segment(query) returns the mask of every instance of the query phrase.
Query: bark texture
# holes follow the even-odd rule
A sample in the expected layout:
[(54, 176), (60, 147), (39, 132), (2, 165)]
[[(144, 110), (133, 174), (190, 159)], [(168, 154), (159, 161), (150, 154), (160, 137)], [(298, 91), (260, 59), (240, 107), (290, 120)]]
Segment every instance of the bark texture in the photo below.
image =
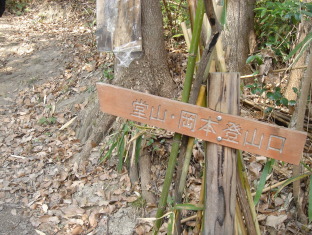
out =
[[(136, 90), (166, 97), (173, 97), (175, 94), (176, 87), (170, 75), (167, 63), (167, 54), (165, 49), (163, 33), (161, 8), (159, 1), (153, 0), (145, 0), (141, 2), (142, 6), (142, 26), (143, 48), (143, 54), (141, 58), (133, 61), (129, 67), (121, 67), (115, 66), (115, 76), (111, 83), (115, 85)], [(76, 135), (85, 143), (83, 151), (72, 160), (80, 162), (87, 159), (92, 148), (96, 146), (110, 130), (116, 119), (116, 117), (106, 114), (100, 113), (97, 98), (93, 97), (91, 100), (92, 105), (87, 109), (86, 113), (82, 114), (81, 125)]]
[[(299, 89), (301, 81), (301, 80), (305, 73), (304, 69), (295, 69), (290, 72), (288, 83), (285, 91), (284, 96), (289, 100), (295, 100), (297, 99), (297, 95), (293, 90), (294, 87)], [(304, 40), (304, 39), (310, 31), (311, 33), (312, 26), (312, 22), (308, 21), (304, 21), (299, 25), (298, 38), (299, 38), (298, 43)], [(298, 60), (298, 61), (294, 63), (293, 67), (298, 67), (303, 66), (307, 64), (307, 62), (308, 54), (307, 49), (301, 56)]]
[(249, 40), (254, 34), (253, 30), (254, 20), (254, 14), (253, 10), (255, 7), (256, 0), (228, 0), (227, 19), (227, 23), (223, 35), (223, 40), (225, 55), (225, 59), (227, 66), (227, 71), (232, 72), (240, 72), (242, 75), (250, 73), (248, 66), (246, 64), (246, 60), (252, 48), (249, 48)]
[[(304, 121), (307, 101), (309, 95), (309, 91), (311, 86), (312, 76), (312, 67), (308, 65), (311, 64), (312, 59), (311, 46), (306, 53), (308, 54), (307, 58), (308, 68), (302, 81), (301, 88), (301, 92), (300, 96), (298, 100), (298, 106), (295, 111), (293, 115), (290, 123), (290, 127), (303, 132)], [(308, 221), (306, 214), (305, 216), (303, 200), (304, 195), (301, 189), (301, 180), (297, 180), (293, 182), (293, 189), (294, 199), (296, 204), (298, 217), (300, 222), (307, 225)], [(301, 165), (294, 165), (293, 168), (293, 177), (301, 175), (303, 170)]]

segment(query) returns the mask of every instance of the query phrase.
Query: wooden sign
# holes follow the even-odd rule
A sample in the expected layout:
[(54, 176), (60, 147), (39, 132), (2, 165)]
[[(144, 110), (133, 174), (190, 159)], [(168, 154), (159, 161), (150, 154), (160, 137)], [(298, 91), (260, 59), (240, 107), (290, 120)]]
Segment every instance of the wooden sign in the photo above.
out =
[(307, 135), (305, 132), (301, 132), (233, 115), (217, 112), (210, 109), (168, 99), (115, 86), (102, 83), (98, 83), (97, 87), (100, 105), (102, 111), (110, 114), (172, 131), (222, 145), (256, 154), (262, 155), (294, 164), (299, 164), (301, 158)]

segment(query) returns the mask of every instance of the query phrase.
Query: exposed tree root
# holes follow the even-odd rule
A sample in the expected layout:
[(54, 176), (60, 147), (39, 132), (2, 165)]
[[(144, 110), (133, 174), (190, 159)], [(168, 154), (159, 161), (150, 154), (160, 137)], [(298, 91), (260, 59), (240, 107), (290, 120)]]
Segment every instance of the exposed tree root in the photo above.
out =
[(150, 156), (147, 150), (143, 150), (143, 154), (140, 156), (139, 161), (139, 165), (140, 171), (139, 171), (141, 182), (142, 196), (146, 201), (146, 202), (154, 204), (156, 203), (156, 200), (154, 194), (151, 192), (149, 190), (151, 183), (151, 171), (150, 173), (151, 165)]
[(91, 150), (101, 142), (108, 132), (114, 123), (116, 119), (116, 117), (111, 115), (101, 113), (100, 115), (99, 113), (99, 117), (94, 117), (94, 120), (96, 120), (96, 124), (93, 128), (91, 134), (87, 140), (82, 151), (77, 155), (72, 158), (72, 163), (77, 162), (79, 166), (83, 161), (87, 160), (90, 154)]

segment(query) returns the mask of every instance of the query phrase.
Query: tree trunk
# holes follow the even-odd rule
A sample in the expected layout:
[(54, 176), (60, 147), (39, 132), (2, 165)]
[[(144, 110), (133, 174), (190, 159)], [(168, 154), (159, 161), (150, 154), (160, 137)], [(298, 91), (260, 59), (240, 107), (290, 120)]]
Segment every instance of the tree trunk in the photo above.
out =
[[(305, 73), (304, 69), (295, 69), (290, 72), (290, 74), (288, 82), (284, 95), (288, 100), (296, 100), (297, 98), (297, 92), (296, 94), (293, 90), (294, 86), (295, 88), (299, 88), (300, 86), (301, 80)], [(311, 30), (312, 27), (312, 23), (309, 21), (303, 21), (299, 26), (298, 39), (299, 37), (298, 43), (302, 41), (307, 35)], [(301, 56), (298, 60), (298, 61), (294, 63), (293, 67), (299, 67), (305, 65), (306, 65), (308, 55), (306, 50)]]
[[(142, 22), (143, 54), (141, 58), (135, 60), (127, 67), (119, 67), (116, 62), (115, 67), (115, 75), (112, 84), (119, 86), (166, 97), (173, 97), (175, 94), (176, 87), (170, 75), (167, 63), (167, 52), (166, 54), (163, 35), (162, 18), (161, 10), (159, 1), (155, 0), (141, 0), (142, 16)], [(84, 147), (81, 153), (76, 156), (72, 161), (82, 161), (87, 160), (91, 150), (94, 147), (101, 141), (111, 128), (115, 121), (116, 117), (106, 114), (100, 113), (97, 101), (93, 101), (93, 103), (82, 116), (81, 127), (78, 131), (78, 135), (82, 140), (86, 140)]]
[(254, 14), (253, 10), (255, 7), (256, 0), (229, 0), (227, 10), (227, 21), (223, 35), (223, 40), (225, 55), (225, 59), (227, 66), (227, 72), (238, 72), (242, 74), (247, 74), (251, 71), (246, 64), (246, 60), (248, 57), (249, 53), (253, 51), (252, 45), (250, 45), (250, 41), (254, 34), (253, 28), (254, 22)]
[[(307, 56), (307, 62), (308, 68), (302, 81), (301, 87), (300, 92), (301, 90), (300, 96), (298, 100), (298, 104), (290, 122), (290, 128), (297, 129), (295, 130), (303, 131), (304, 122), (307, 100), (309, 95), (309, 91), (311, 86), (312, 74), (312, 67), (308, 65), (312, 60), (311, 46), (306, 50)], [(304, 224), (308, 223), (307, 217), (304, 212), (304, 205), (302, 204), (303, 198), (303, 193), (301, 189), (301, 180), (297, 180), (293, 182), (293, 191), (294, 199), (296, 204), (298, 217), (300, 222)], [(302, 167), (303, 166), (299, 165), (293, 167), (293, 177), (299, 176), (302, 172)]]

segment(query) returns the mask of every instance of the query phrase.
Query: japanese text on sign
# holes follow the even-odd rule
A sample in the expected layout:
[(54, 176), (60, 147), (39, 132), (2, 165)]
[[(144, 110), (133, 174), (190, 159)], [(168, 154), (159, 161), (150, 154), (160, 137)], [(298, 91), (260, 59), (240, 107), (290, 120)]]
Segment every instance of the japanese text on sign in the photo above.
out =
[(110, 85), (104, 84), (97, 84), (98, 88), (101, 110), (108, 113), (125, 118), (155, 126), (169, 130), (233, 148), (244, 150), (249, 152), (266, 156), (292, 163), (299, 164), (306, 138), (306, 133), (292, 130), (275, 126), (257, 121), (236, 116), (217, 112), (210, 109), (171, 100)]

